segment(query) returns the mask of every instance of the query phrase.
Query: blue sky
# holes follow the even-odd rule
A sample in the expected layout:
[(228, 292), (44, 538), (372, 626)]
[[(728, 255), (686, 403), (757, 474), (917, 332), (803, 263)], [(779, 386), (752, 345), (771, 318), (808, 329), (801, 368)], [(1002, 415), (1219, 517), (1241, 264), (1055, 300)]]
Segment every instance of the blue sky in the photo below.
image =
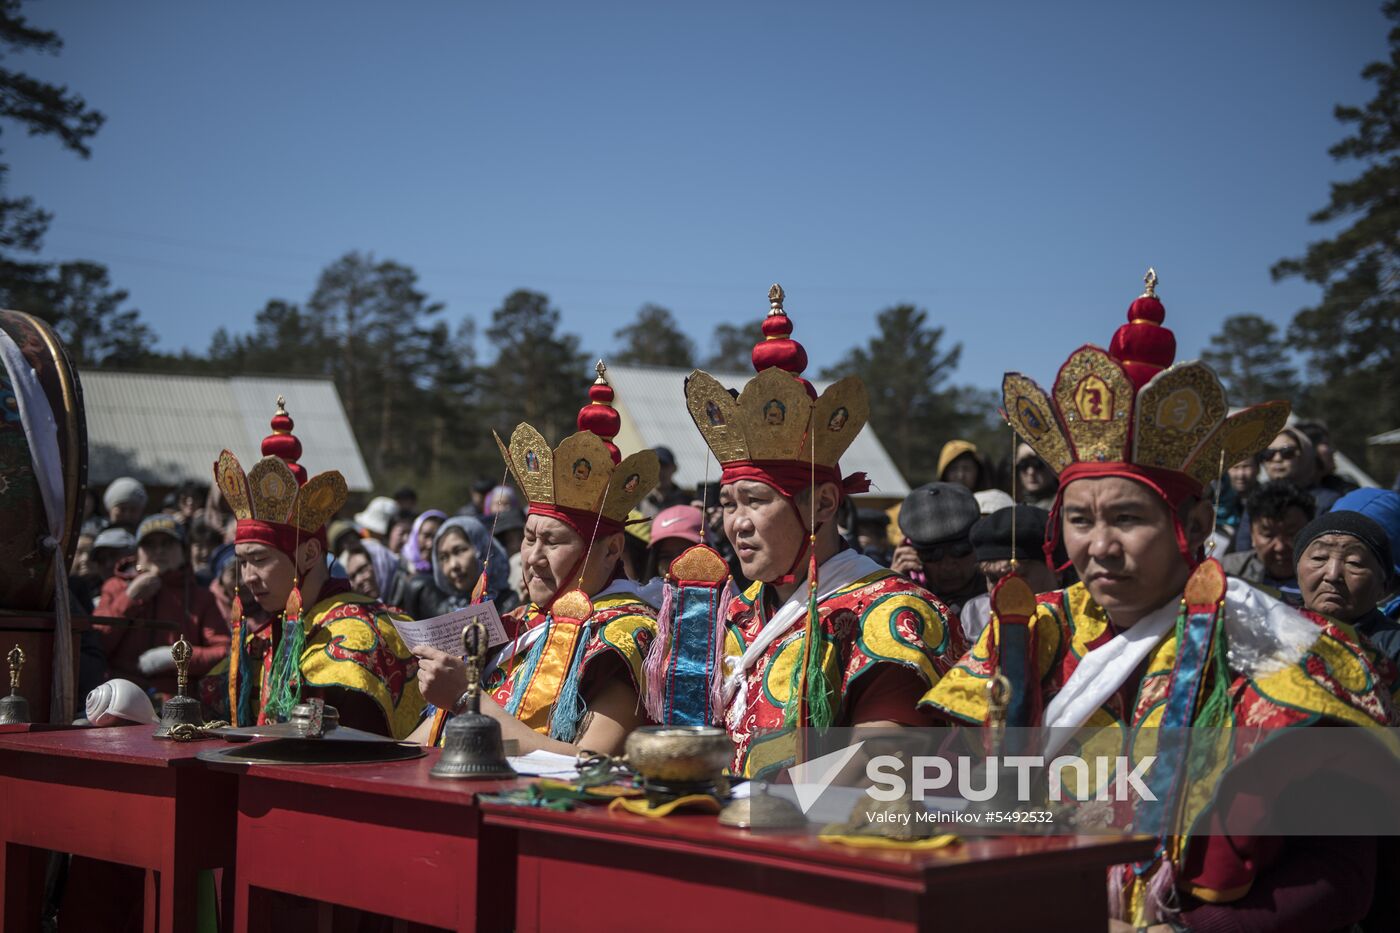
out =
[(770, 282), (780, 281), (815, 370), (869, 337), (877, 310), (900, 301), (920, 305), (965, 349), (956, 381), (991, 387), (1009, 367), (1049, 381), (1062, 358), (1084, 341), (1106, 344), (1152, 263), (1184, 359), (1195, 355), (1227, 314), (1253, 312), (1283, 324), (1318, 291), (1300, 282), (1271, 283), (1268, 266), (1321, 235), (1305, 218), (1327, 200), (1328, 182), (1356, 174), (1325, 152), (1344, 133), (1331, 108), (1373, 95), (1358, 72), (1387, 49), (1379, 2), (747, 3), (674, 4), (421, 2), (26, 3), (29, 19), (65, 38), (61, 57), (12, 57), (6, 65), (68, 84), (109, 117), (88, 161), (7, 129), (12, 192), (30, 194), (56, 214), (44, 255), (104, 261), (169, 349), (204, 349), (216, 326), (244, 331), (269, 297), (305, 300), (320, 268), (352, 248), (411, 264), (449, 317), (483, 322), (513, 288), (546, 291), (591, 353), (607, 352), (613, 335), (648, 300), (670, 307), (704, 352), (718, 322), (759, 323)]

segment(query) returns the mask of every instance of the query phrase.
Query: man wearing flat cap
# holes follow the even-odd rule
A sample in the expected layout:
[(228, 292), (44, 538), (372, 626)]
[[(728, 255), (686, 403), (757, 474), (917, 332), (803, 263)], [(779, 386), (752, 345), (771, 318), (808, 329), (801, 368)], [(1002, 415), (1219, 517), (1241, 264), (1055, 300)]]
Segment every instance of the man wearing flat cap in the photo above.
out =
[(1305, 608), (1350, 625), (1389, 659), (1400, 663), (1400, 623), (1387, 618), (1378, 607), (1379, 601), (1391, 589), (1394, 566), (1390, 543), (1384, 529), (1372, 519), (1356, 511), (1333, 511), (1320, 516), (1304, 527), (1296, 538), (1294, 555)]
[(1002, 508), (984, 517), (973, 526), (969, 536), (974, 549), (979, 575), (985, 582), (987, 591), (969, 600), (958, 617), (969, 644), (974, 644), (990, 619), (990, 590), (1005, 576), (1013, 572), (1024, 578), (1034, 593), (1048, 592), (1057, 588), (1059, 584), (1056, 576), (1045, 563), (1042, 550), (1048, 516), (1046, 510), (1030, 506)]
[(981, 519), (981, 512), (974, 494), (961, 484), (936, 482), (924, 485), (911, 492), (901, 506), (898, 523), (906, 539), (895, 552), (892, 569), (921, 583), (945, 605), (959, 613), (967, 601), (985, 592), (985, 586), (977, 568), (977, 561), (969, 535), (973, 526)]

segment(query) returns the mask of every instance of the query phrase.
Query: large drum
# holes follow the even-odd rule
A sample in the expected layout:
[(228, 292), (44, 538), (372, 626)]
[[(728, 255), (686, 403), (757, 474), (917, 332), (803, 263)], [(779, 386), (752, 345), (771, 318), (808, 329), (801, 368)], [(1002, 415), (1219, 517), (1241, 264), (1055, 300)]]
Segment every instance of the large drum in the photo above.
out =
[[(52, 561), (61, 559), (68, 568), (74, 553), (87, 475), (87, 441), (81, 389), (77, 374), (51, 328), (41, 320), (23, 312), (0, 310), (0, 330), (13, 341), (31, 372), (12, 375), (0, 352), (0, 610), (43, 611), (54, 609)], [(43, 454), (32, 450), (21, 419), (20, 398), (27, 391), (34, 400), (45, 399), (57, 427), (57, 465), (50, 465)], [(65, 514), (59, 547), (54, 552), (41, 545), (50, 528), (35, 462), (39, 460), (39, 470), (51, 470), (61, 485)]]

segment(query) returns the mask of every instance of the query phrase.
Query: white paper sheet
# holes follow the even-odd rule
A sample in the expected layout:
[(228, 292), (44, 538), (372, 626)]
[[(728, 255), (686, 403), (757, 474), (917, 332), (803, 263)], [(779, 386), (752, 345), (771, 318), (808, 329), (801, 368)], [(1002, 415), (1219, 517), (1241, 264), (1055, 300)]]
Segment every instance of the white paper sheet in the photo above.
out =
[(508, 758), (509, 764), (522, 776), (541, 776), (567, 780), (575, 779), (579, 774), (575, 757), (541, 750), (535, 750), (523, 756)]
[(486, 601), (439, 616), (422, 620), (404, 620), (395, 622), (395, 627), (409, 649), (421, 644), (426, 644), (456, 656), (462, 656), (462, 630), (471, 619), (478, 619), (486, 626), (488, 649), (504, 643), (508, 640), (505, 628), (493, 603)]

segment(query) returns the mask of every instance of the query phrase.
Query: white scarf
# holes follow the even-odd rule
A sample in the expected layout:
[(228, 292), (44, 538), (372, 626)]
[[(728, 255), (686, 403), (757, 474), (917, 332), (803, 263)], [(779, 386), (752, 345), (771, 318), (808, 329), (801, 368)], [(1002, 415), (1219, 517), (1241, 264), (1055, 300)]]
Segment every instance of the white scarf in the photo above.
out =
[[(1179, 595), (1103, 645), (1087, 653), (1057, 695), (1047, 705), (1043, 718), (1047, 731), (1045, 757), (1050, 758), (1113, 693), (1117, 691), (1174, 627), (1182, 603)], [(1224, 609), (1228, 662), (1232, 671), (1249, 675), (1272, 672), (1297, 662), (1321, 634), (1318, 626), (1292, 608), (1236, 578), (1228, 578)]]
[[(723, 701), (732, 723), (740, 722), (746, 714), (748, 703), (746, 683), (746, 674), (776, 641), (806, 617), (808, 606), (807, 588), (804, 581), (768, 621), (740, 658), (728, 656), (724, 659), (726, 674), (723, 686)], [(872, 559), (852, 549), (839, 552), (819, 566), (817, 600), (823, 600), (839, 590), (883, 568)]]
[(1177, 596), (1104, 644), (1088, 652), (1080, 661), (1075, 670), (1046, 708), (1043, 717), (1047, 732), (1044, 756), (1049, 759), (1126, 680), (1174, 627), (1180, 604), (1180, 596)]

